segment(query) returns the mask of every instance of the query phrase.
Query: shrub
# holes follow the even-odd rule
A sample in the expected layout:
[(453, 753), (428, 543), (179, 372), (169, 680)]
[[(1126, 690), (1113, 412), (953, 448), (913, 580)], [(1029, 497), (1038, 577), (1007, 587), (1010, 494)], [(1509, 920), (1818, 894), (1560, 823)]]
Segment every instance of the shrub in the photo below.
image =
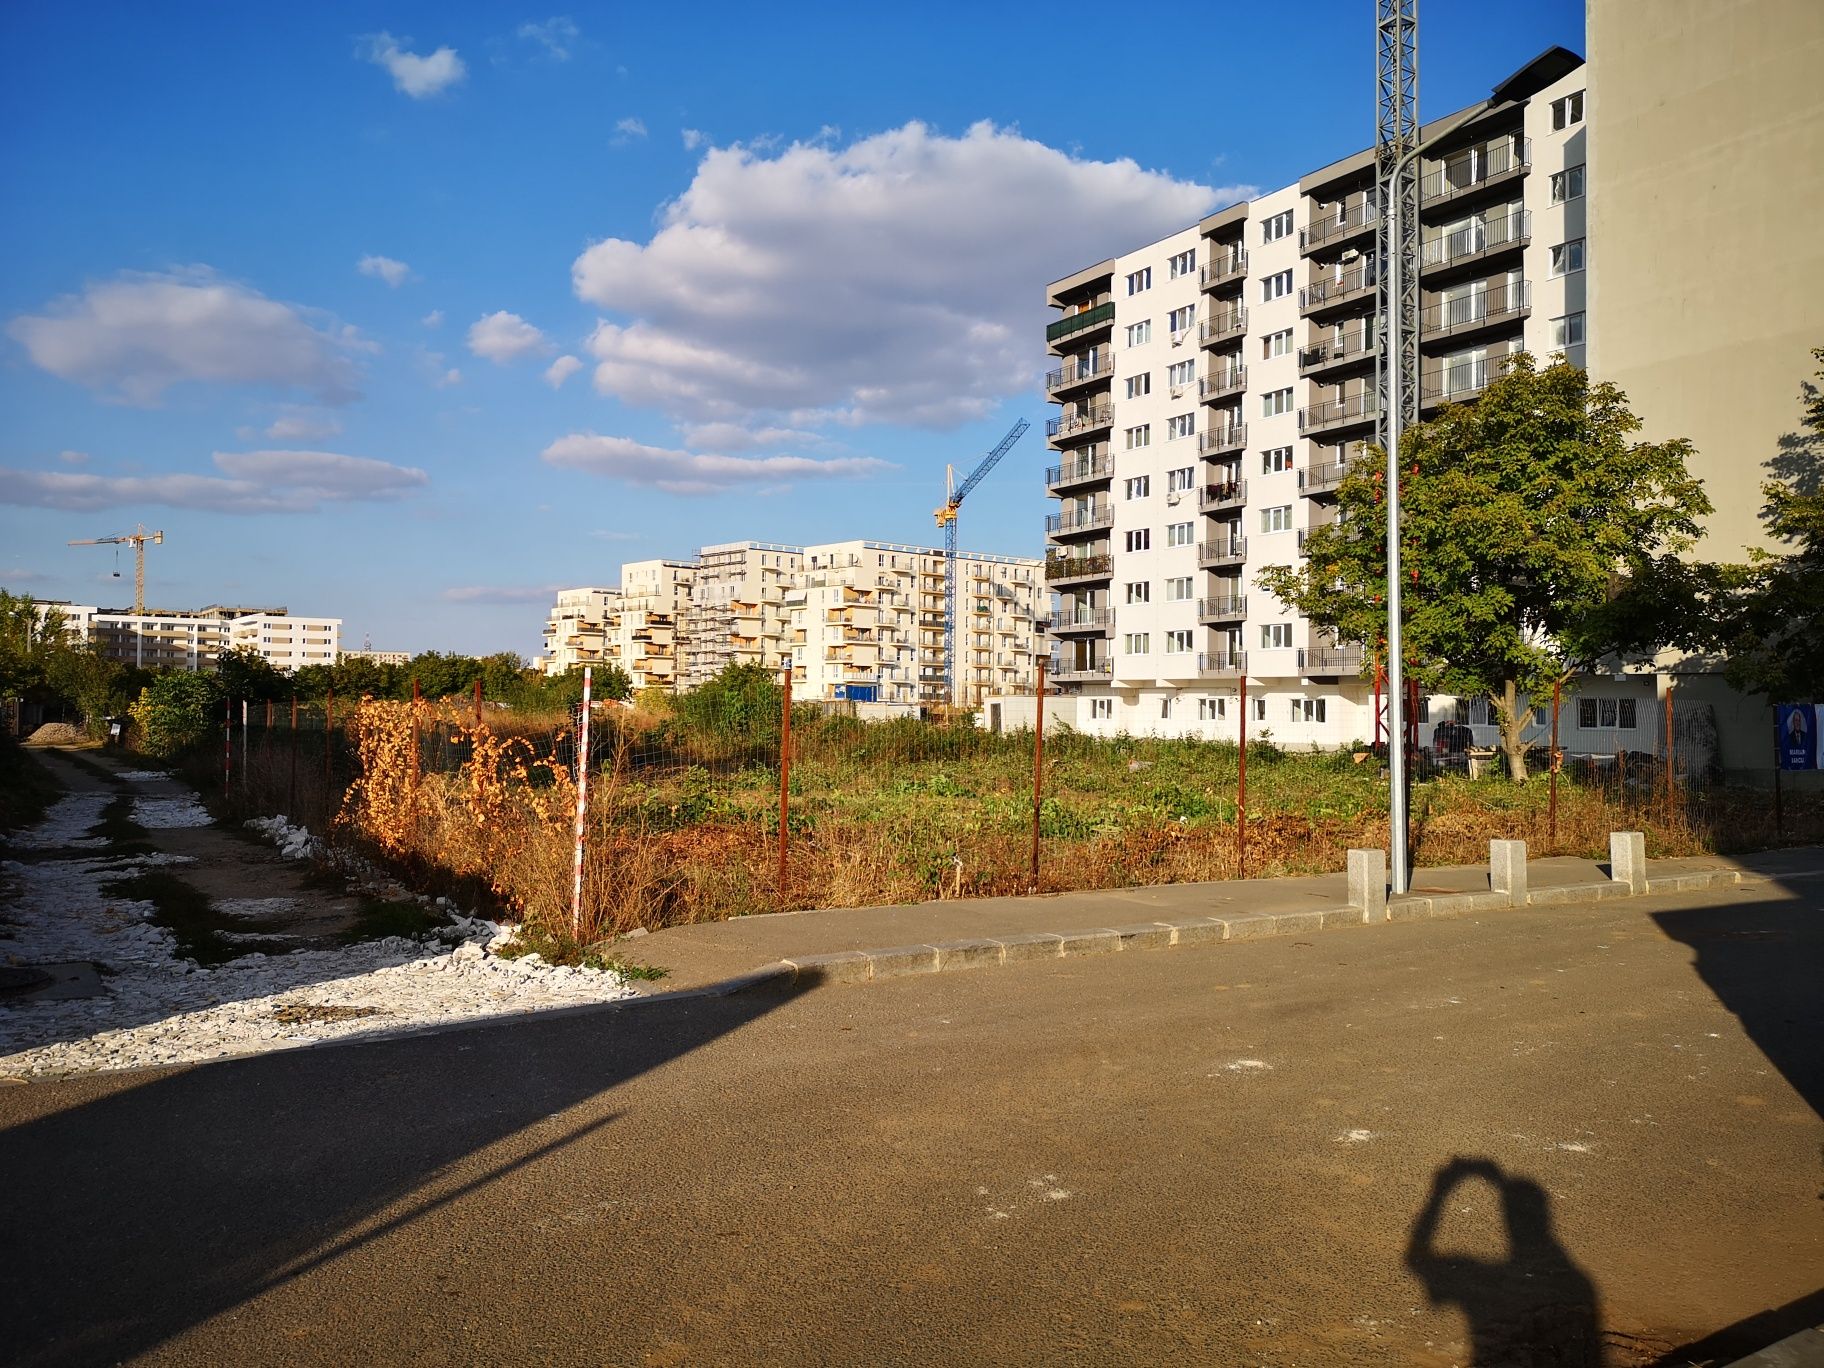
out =
[(203, 738), (215, 726), (222, 699), (219, 682), (214, 675), (199, 673), (173, 673), (156, 678), (142, 689), (131, 710), (141, 748), (159, 758), (169, 758)]

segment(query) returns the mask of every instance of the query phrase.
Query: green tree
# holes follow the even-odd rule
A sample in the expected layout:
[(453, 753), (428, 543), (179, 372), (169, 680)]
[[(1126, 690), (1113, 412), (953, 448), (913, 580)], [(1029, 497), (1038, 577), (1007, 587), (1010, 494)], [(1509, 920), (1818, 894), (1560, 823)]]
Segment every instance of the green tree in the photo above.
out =
[(758, 742), (779, 734), (783, 691), (774, 672), (759, 664), (729, 664), (710, 680), (678, 696), (675, 706), (677, 716), (684, 724), (704, 736), (714, 736), (744, 743)]
[(224, 651), (217, 657), (216, 670), (223, 697), (252, 702), (278, 701), (289, 697), (294, 687), (290, 677), (253, 649), (243, 647)]
[(126, 666), (105, 656), (91, 644), (80, 644), (60, 651), (52, 658), (47, 672), (50, 685), (61, 696), (69, 700), (80, 713), (91, 738), (101, 739), (105, 732), (106, 718), (125, 709), (127, 696), (123, 687), (128, 671)]
[(131, 711), (143, 749), (160, 758), (169, 758), (205, 737), (221, 720), (223, 694), (218, 676), (208, 673), (177, 672), (157, 677), (142, 690)]
[[(1474, 404), (1453, 406), (1402, 435), (1402, 560), (1405, 573), (1404, 628), (1409, 673), (1424, 685), (1460, 695), (1488, 695), (1494, 703), (1511, 778), (1526, 778), (1523, 732), (1533, 718), (1532, 702), (1558, 681), (1611, 655), (1634, 655), (1697, 642), (1706, 572), (1681, 561), (1711, 504), (1685, 466), (1692, 447), (1684, 439), (1653, 443), (1630, 440), (1641, 425), (1621, 391), (1562, 361), (1542, 368), (1520, 352)], [(1342, 519), (1308, 534), (1303, 565), (1264, 569), (1258, 583), (1340, 641), (1380, 647), (1386, 636), (1384, 458), (1356, 463), (1338, 490)]]
[(31, 597), (0, 590), (0, 698), (25, 697), (41, 701), (55, 692), (50, 680), (51, 663), (56, 656), (69, 648), (68, 631), (64, 615), (54, 607), (46, 609), (42, 615)]

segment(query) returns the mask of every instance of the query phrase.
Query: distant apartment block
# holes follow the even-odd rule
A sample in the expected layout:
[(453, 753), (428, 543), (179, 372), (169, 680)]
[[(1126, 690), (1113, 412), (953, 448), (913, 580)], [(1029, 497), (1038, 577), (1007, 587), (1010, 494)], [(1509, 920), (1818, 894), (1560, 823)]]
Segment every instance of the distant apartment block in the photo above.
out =
[(53, 609), (61, 613), (74, 640), (92, 642), (105, 656), (149, 668), (209, 669), (224, 650), (251, 650), (282, 671), (293, 672), (306, 665), (333, 665), (338, 658), (342, 619), (292, 615), (283, 607), (244, 607), (213, 605), (195, 610), (150, 609), (142, 613), (43, 600), (36, 605), (41, 616)]
[(338, 661), (351, 662), (357, 661), (381, 665), (406, 665), (413, 657), (412, 652), (385, 650), (361, 649), (341, 651)]

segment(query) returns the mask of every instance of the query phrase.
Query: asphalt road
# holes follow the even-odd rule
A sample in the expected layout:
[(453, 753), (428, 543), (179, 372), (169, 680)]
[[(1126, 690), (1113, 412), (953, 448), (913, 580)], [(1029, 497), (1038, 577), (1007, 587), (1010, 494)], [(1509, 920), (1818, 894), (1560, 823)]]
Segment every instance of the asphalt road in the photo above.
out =
[(1824, 879), (1714, 894), (1348, 930), (1161, 954), (1119, 955), (772, 996), (655, 1004), (169, 1071), (0, 1089), (0, 1167), (8, 1189), (0, 1254), (0, 1356), (19, 1363), (1138, 1364), (1451, 1364), (1716, 1361), (1824, 1317), (1824, 1001)]

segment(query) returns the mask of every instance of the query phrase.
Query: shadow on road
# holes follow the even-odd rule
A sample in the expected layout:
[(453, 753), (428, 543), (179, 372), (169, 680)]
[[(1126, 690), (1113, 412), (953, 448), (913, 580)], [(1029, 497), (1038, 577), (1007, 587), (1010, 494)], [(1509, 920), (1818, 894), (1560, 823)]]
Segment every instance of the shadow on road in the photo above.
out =
[[(101, 1080), (0, 1091), (0, 1172), (34, 1177), (9, 1184), (7, 1236), (0, 1254), (0, 1312), (11, 1364), (114, 1363), (136, 1356), (204, 1321), (567, 1147), (586, 1143), (616, 1119), (613, 1113), (578, 1120), (561, 1114), (659, 1066), (726, 1037), (816, 985), (807, 975), (791, 991), (683, 999), (624, 1010), (551, 1013), (433, 1035), (276, 1054), (149, 1076), (141, 1086), (101, 1093)], [(69, 1106), (68, 1092), (87, 1087), (101, 1095)]]
[[(1604, 1361), (1596, 1286), (1555, 1238), (1548, 1194), (1538, 1182), (1507, 1174), (1493, 1160), (1457, 1157), (1435, 1172), (1429, 1199), (1412, 1226), (1405, 1264), (1423, 1283), (1433, 1306), (1458, 1306), (1467, 1320), (1472, 1346), (1471, 1363), (1479, 1368), (1512, 1364), (1562, 1365), (1566, 1368), (1600, 1368)], [(1437, 1241), (1447, 1205), (1460, 1185), (1473, 1178), (1488, 1183), (1498, 1193), (1508, 1247), (1507, 1258), (1499, 1260), (1438, 1252)]]

